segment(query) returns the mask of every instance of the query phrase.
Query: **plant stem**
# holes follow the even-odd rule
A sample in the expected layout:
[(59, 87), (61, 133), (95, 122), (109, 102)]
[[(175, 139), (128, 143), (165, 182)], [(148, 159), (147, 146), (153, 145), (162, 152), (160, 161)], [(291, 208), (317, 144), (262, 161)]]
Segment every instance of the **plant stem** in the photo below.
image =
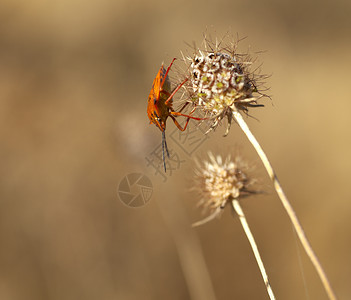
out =
[(232, 203), (233, 207), (240, 219), (243, 228), (248, 239), (252, 249), (258, 265), (265, 285), (269, 296), (271, 300), (275, 299), (275, 297), (273, 291), (269, 282), (267, 274), (262, 260), (258, 249), (253, 236), (250, 229), (238, 200), (233, 198)]
[(332, 300), (336, 300), (336, 296), (322, 267), (307, 238), (299, 221), (288, 199), (285, 194), (271, 165), (266, 155), (258, 142), (250, 130), (243, 118), (241, 114), (237, 111), (233, 111), (233, 115), (235, 119), (257, 152), (263, 163), (274, 185), (276, 191), (284, 207), (287, 212), (301, 242), (307, 254), (315, 268), (320, 278), (328, 296)]

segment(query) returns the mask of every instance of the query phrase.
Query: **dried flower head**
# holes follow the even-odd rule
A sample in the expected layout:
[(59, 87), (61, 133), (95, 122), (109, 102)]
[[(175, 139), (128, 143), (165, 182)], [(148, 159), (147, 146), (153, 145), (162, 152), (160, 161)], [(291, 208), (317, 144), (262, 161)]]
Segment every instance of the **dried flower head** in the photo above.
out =
[(264, 95), (257, 88), (258, 83), (255, 79), (264, 77), (253, 74), (249, 68), (251, 64), (249, 55), (240, 55), (236, 53), (236, 49), (237, 43), (233, 43), (232, 47), (222, 47), (217, 43), (213, 43), (205, 38), (205, 46), (206, 50), (195, 50), (193, 57), (189, 57), (190, 63), (189, 73), (190, 81), (190, 89), (192, 89), (192, 101), (212, 121), (209, 131), (215, 129), (223, 118), (227, 117), (228, 125), (225, 135), (227, 135), (229, 131), (232, 119), (232, 111), (243, 111), (247, 113), (249, 107), (259, 107), (263, 104), (257, 104), (257, 100)]
[[(224, 161), (220, 155), (215, 157), (211, 152), (208, 152), (209, 161), (205, 161), (202, 166), (198, 163), (198, 167), (195, 174), (197, 183), (196, 189), (201, 193), (202, 198), (199, 204), (203, 206), (205, 210), (210, 210), (210, 217), (205, 219), (206, 222), (218, 215), (227, 202), (255, 192), (248, 189), (248, 187), (254, 183), (254, 180), (250, 179), (247, 174), (248, 166), (238, 155), (233, 161), (229, 155)], [(205, 222), (200, 221), (202, 225)], [(201, 225), (196, 223), (195, 225)]]

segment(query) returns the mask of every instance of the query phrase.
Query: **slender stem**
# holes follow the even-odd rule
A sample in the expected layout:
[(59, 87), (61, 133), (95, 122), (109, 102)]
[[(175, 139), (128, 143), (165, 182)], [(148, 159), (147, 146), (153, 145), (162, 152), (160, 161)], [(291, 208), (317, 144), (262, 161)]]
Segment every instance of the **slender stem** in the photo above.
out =
[(305, 250), (316, 270), (320, 278), (328, 296), (332, 300), (337, 300), (336, 296), (324, 271), (306, 236), (300, 223), (289, 201), (285, 194), (271, 165), (266, 155), (258, 142), (250, 130), (243, 118), (241, 114), (237, 111), (233, 111), (233, 115), (235, 119), (257, 152), (263, 163), (274, 185), (276, 191), (284, 207), (287, 212), (301, 242)]
[(238, 200), (233, 198), (232, 203), (233, 207), (240, 219), (243, 228), (248, 239), (252, 249), (258, 265), (265, 285), (269, 296), (271, 300), (275, 299), (275, 297), (273, 291), (269, 282), (267, 272), (266, 274), (265, 268), (255, 241), (245, 217), (244, 212), (243, 212)]

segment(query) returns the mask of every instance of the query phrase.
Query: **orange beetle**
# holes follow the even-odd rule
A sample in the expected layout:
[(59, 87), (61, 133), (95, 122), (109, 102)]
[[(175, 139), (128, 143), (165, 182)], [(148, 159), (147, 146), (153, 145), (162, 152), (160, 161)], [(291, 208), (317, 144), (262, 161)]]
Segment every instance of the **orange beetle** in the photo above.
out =
[[(173, 63), (176, 58), (174, 58), (166, 70), (162, 63), (162, 65), (155, 78), (148, 98), (148, 102), (147, 113), (150, 120), (150, 124), (154, 123), (162, 132), (162, 150), (164, 169), (166, 173), (165, 150), (169, 158), (169, 152), (167, 146), (165, 135), (166, 123), (167, 118), (171, 117), (173, 121), (180, 131), (184, 131), (189, 123), (190, 118), (197, 120), (203, 120), (202, 119), (183, 114), (181, 112), (189, 103), (185, 103), (179, 112), (174, 111), (172, 104), (172, 99), (175, 94), (183, 85), (188, 79), (186, 79), (181, 83), (171, 92), (171, 84), (169, 79), (168, 74)], [(183, 128), (175, 118), (175, 116), (182, 116), (187, 117), (186, 123)], [(196, 109), (194, 108), (191, 113)]]

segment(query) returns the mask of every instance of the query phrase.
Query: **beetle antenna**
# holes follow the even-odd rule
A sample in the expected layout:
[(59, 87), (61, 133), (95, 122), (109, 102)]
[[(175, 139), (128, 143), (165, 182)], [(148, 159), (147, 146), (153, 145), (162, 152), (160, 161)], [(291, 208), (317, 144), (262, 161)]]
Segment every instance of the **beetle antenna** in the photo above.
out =
[(166, 173), (166, 168), (165, 155), (165, 151), (166, 149), (166, 153), (169, 158), (169, 153), (166, 141), (165, 132), (166, 131), (162, 131), (162, 153), (163, 159), (164, 169)]

